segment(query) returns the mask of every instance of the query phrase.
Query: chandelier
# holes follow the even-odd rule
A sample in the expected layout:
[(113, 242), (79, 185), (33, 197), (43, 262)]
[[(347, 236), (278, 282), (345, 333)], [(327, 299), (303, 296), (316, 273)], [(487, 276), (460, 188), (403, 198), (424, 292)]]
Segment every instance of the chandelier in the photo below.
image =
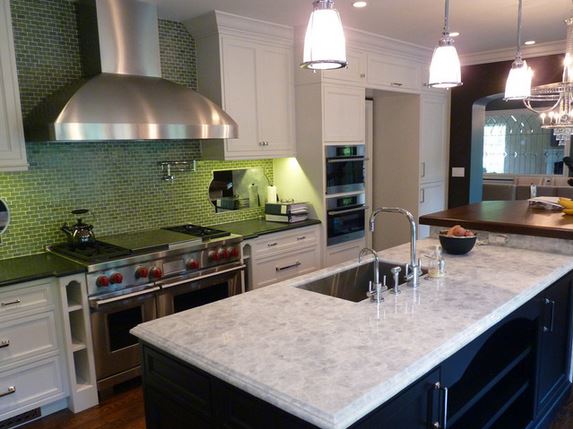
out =
[(555, 136), (560, 145), (564, 145), (567, 140), (573, 135), (573, 16), (564, 21), (567, 27), (566, 50), (562, 79), (560, 82), (543, 85), (531, 88), (531, 94), (523, 99), (525, 106), (530, 110), (536, 113), (540, 114), (543, 129), (552, 129)]

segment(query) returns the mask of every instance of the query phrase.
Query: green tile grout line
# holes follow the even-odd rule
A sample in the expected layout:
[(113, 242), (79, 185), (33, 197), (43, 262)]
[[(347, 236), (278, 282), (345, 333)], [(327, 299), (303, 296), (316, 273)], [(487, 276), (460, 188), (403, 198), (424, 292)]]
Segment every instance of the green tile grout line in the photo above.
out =
[[(0, 244), (0, 259), (39, 253), (49, 244), (64, 240), (64, 235), (58, 230), (63, 223), (74, 221), (70, 211), (75, 208), (89, 208), (92, 213), (85, 220), (94, 224), (96, 235), (130, 232), (187, 222), (200, 223), (205, 225), (257, 218), (263, 214), (262, 208), (216, 214), (208, 199), (208, 188), (213, 170), (258, 167), (263, 168), (269, 180), (273, 181), (273, 165), (271, 160), (244, 161), (199, 161), (196, 172), (177, 173), (174, 184), (161, 181), (161, 169), (157, 161), (199, 159), (201, 154), (199, 141), (130, 141), (125, 142), (32, 143), (26, 144), (30, 168), (28, 172), (0, 173), (0, 198), (6, 199), (11, 211), (11, 223)], [(23, 114), (28, 114), (42, 99), (80, 77), (81, 71), (76, 19), (76, 4), (63, 0), (11, 0), (17, 63)], [(159, 20), (162, 73), (164, 77), (193, 88), (197, 87), (194, 40), (181, 23)]]

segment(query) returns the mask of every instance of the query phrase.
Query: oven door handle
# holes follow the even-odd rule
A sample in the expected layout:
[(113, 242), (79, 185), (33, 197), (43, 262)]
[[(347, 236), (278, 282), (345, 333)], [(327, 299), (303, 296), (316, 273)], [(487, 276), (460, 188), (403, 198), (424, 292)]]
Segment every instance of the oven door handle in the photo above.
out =
[(195, 282), (204, 280), (212, 277), (230, 273), (243, 270), (247, 267), (243, 263), (242, 265), (224, 270), (218, 271), (203, 275), (189, 278), (185, 278), (171, 282), (156, 283), (163, 289), (166, 289), (177, 286), (182, 284)]
[(143, 295), (150, 294), (161, 289), (156, 286), (154, 287), (142, 290), (105, 299), (90, 299), (89, 301), (90, 307), (96, 310), (105, 305), (108, 304), (136, 297)]
[(367, 209), (370, 207), (364, 206), (360, 207), (351, 209), (343, 210), (332, 210), (327, 212), (327, 214), (331, 216), (334, 215), (339, 215), (368, 210)]
[(327, 163), (333, 163), (352, 162), (366, 161), (369, 159), (365, 157), (349, 157), (347, 158), (327, 158)]

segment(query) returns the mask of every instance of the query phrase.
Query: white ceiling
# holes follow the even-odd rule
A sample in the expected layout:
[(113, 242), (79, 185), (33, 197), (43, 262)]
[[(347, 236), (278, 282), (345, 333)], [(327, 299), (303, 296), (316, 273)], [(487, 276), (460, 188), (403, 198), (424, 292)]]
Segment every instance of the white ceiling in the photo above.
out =
[[(345, 26), (380, 34), (427, 47), (433, 47), (439, 39), (443, 22), (444, 0), (370, 0), (367, 8), (357, 9), (351, 6), (352, 0), (335, 0), (335, 6), (340, 12)], [(450, 30), (463, 33), (455, 42), (461, 55), (511, 47), (515, 46), (516, 30), (517, 0), (450, 0)], [(293, 26), (305, 25), (312, 7), (312, 0), (151, 0), (159, 5), (159, 13), (162, 18), (181, 21), (198, 16), (214, 9), (245, 16)], [(524, 40), (534, 39), (539, 43), (565, 39), (565, 27), (562, 20), (573, 14), (572, 0), (524, 0)]]

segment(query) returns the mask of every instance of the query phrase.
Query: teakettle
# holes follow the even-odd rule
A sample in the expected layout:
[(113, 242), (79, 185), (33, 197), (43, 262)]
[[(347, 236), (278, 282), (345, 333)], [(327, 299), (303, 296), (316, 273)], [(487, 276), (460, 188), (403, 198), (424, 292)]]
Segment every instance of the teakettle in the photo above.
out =
[[(65, 222), (61, 229), (66, 235), (70, 244), (75, 247), (85, 247), (95, 243), (95, 236), (93, 230), (93, 226), (88, 224), (83, 223), (81, 218), (78, 218), (76, 224), (69, 226)], [(86, 214), (90, 211), (86, 209), (77, 209), (72, 211), (72, 214), (79, 216)]]

